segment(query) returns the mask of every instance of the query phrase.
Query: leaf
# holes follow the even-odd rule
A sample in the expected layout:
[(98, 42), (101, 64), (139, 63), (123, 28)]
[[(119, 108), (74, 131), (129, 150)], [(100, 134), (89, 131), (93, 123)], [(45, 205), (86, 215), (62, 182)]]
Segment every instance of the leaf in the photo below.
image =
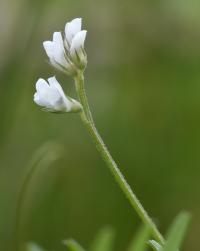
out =
[(155, 251), (161, 251), (162, 249), (162, 247), (157, 241), (153, 240), (149, 240), (148, 243), (150, 247), (153, 247), (151, 248)]
[(114, 231), (111, 227), (107, 226), (107, 227), (102, 228), (96, 236), (91, 246), (90, 250), (93, 251), (112, 251), (113, 249), (114, 243), (114, 239), (115, 235)]
[(67, 246), (70, 250), (71, 251), (85, 251), (85, 249), (76, 241), (72, 239), (67, 240), (63, 241), (63, 244)]
[(168, 233), (167, 234), (166, 243), (163, 248), (162, 251), (176, 251), (180, 248), (188, 226), (190, 218), (190, 214), (186, 212), (182, 212), (177, 216), (169, 229)]
[(145, 226), (147, 225), (142, 225), (144, 226), (141, 226), (139, 230), (136, 234), (136, 235), (132, 241), (128, 249), (128, 251), (142, 251), (146, 250), (147, 246), (147, 241), (149, 237), (150, 233), (149, 227)]

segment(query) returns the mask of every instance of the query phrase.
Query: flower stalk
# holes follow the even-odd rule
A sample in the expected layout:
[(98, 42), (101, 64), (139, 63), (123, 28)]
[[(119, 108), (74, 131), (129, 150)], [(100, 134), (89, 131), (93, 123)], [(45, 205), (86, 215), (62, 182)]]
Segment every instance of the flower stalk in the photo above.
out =
[(78, 71), (76, 77), (73, 79), (75, 79), (75, 83), (77, 94), (81, 104), (82, 104), (83, 110), (85, 112), (80, 115), (82, 116), (86, 116), (86, 119), (91, 122), (90, 123), (94, 125), (93, 116), (92, 118), (92, 113), (91, 113), (88, 101), (85, 89), (84, 80), (84, 76), (82, 71)]
[(129, 185), (118, 167), (116, 163), (113, 159), (101, 137), (96, 128), (94, 123), (85, 91), (84, 82), (83, 72), (79, 71), (75, 79), (76, 88), (80, 103), (82, 104), (83, 108), (82, 112), (80, 113), (82, 121), (86, 129), (93, 140), (97, 149), (104, 160), (119, 186), (129, 201), (131, 205), (137, 213), (145, 225), (149, 226), (149, 227), (153, 236), (160, 244), (164, 244), (164, 239), (162, 235), (159, 231), (154, 223), (148, 214), (145, 210), (140, 202)]

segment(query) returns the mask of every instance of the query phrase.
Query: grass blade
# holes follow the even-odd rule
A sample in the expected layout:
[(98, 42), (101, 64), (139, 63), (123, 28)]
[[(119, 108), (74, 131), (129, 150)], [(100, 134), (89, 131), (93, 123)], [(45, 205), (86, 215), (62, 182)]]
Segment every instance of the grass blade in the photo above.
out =
[[(21, 235), (22, 223), (23, 217), (22, 217), (24, 210), (25, 198), (26, 200), (31, 185), (37, 184), (37, 180), (42, 172), (46, 171), (52, 164), (54, 162), (61, 157), (62, 151), (62, 150), (61, 146), (55, 143), (49, 142), (50, 143), (46, 143), (36, 151), (33, 155), (23, 179), (19, 190), (17, 205), (16, 210), (16, 216), (15, 231), (14, 236), (16, 248), (17, 251), (20, 250)], [(34, 184), (32, 184), (33, 179), (34, 180)]]
[(149, 226), (144, 225), (142, 226), (141, 226), (139, 230), (136, 234), (136, 235), (132, 241), (128, 249), (128, 251), (142, 251), (146, 250), (147, 246), (147, 242), (150, 235), (150, 231), (148, 227)]
[(85, 251), (85, 250), (78, 242), (73, 239), (68, 239), (70, 240), (67, 240), (63, 242), (65, 246), (66, 245), (69, 249), (71, 251)]
[(169, 230), (167, 234), (166, 243), (162, 250), (165, 251), (176, 251), (180, 248), (184, 238), (189, 222), (190, 218), (190, 216), (188, 213), (184, 212), (182, 212), (176, 217)]
[(114, 243), (114, 239), (115, 235), (114, 230), (110, 227), (107, 226), (107, 227), (102, 228), (96, 236), (91, 246), (90, 250), (93, 251), (112, 251), (113, 249)]

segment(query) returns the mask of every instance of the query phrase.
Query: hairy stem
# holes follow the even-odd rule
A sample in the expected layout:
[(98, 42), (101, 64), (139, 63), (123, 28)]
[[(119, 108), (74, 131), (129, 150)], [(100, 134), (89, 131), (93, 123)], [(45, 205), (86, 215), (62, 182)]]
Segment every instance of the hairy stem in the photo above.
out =
[(147, 213), (127, 182), (124, 177), (108, 150), (97, 130), (95, 126), (89, 106), (84, 86), (84, 82), (83, 73), (79, 72), (75, 79), (77, 93), (81, 103), (82, 103), (83, 109), (81, 116), (82, 121), (84, 125), (94, 142), (102, 158), (103, 158), (114, 177), (116, 181), (126, 196), (132, 206), (142, 220), (144, 224), (148, 225), (151, 231), (153, 236), (156, 240), (162, 244), (165, 242), (163, 237), (152, 220)]
[(84, 112), (89, 122), (90, 121), (93, 125), (94, 123), (91, 111), (90, 110), (89, 104), (87, 98), (85, 90), (84, 81), (84, 77), (82, 72), (78, 72), (77, 77), (75, 77), (75, 83), (78, 96), (81, 103), (83, 107)]

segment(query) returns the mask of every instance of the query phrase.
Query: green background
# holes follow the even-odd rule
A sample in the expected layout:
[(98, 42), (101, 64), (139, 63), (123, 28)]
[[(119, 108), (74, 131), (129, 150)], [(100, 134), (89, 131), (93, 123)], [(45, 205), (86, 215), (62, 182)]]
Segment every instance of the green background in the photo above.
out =
[(22, 178), (33, 153), (46, 142), (55, 141), (64, 148), (64, 154), (48, 172), (44, 173), (32, 193), (31, 202), (23, 229), (23, 241), (33, 240), (50, 250), (62, 250), (61, 240), (71, 237), (77, 239), (87, 249), (95, 235), (102, 226), (109, 225), (115, 229), (116, 235), (115, 251), (125, 250), (140, 222), (101, 159), (84, 129), (77, 114), (55, 115), (43, 112), (33, 102), (35, 83), (39, 77), (46, 78), (55, 74), (69, 96), (75, 97), (75, 93), (73, 81), (61, 73), (55, 72), (48, 64), (46, 55), (42, 47), (42, 41), (51, 39), (53, 31), (63, 30), (66, 22), (76, 17), (83, 17), (83, 27), (88, 30), (86, 42), (86, 49), (88, 56), (88, 65), (85, 76), (88, 96), (97, 126), (122, 171), (147, 210), (164, 233), (176, 214), (184, 208), (192, 213), (193, 219), (184, 246), (184, 250), (198, 251), (200, 247), (199, 233), (200, 223), (200, 111), (200, 1), (172, 0), (165, 1), (153, 0), (100, 1), (88, 0), (83, 1), (65, 0), (50, 1), (28, 0), (0, 0), (0, 29), (1, 33), (0, 46), (0, 250), (11, 251), (17, 193)]

